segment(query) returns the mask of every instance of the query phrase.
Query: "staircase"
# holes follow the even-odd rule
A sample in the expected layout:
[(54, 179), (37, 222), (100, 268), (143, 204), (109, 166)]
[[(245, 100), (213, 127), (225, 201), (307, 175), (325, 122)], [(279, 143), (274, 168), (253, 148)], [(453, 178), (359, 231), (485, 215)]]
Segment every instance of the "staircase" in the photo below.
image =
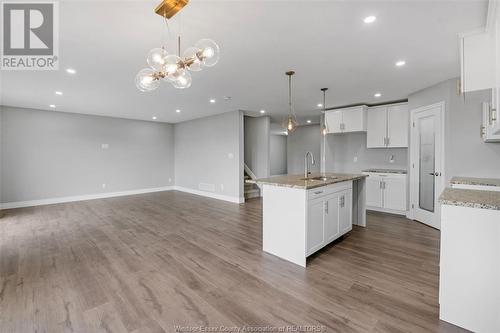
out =
[(245, 199), (255, 198), (256, 197), (260, 197), (260, 190), (253, 179), (249, 176), (247, 172), (245, 170), (244, 179), (244, 195)]

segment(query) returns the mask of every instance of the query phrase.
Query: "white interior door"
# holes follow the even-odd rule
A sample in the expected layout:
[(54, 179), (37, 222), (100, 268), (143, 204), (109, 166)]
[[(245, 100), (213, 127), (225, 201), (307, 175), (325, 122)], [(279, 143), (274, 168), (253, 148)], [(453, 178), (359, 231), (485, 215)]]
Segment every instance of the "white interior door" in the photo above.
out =
[(444, 131), (443, 123), (444, 107), (444, 102), (417, 109), (412, 111), (411, 128), (411, 180), (410, 184), (411, 198), (411, 205), (412, 215), (414, 219), (438, 229), (440, 229), (440, 206), (437, 200), (443, 189), (444, 169), (444, 145), (443, 141)]

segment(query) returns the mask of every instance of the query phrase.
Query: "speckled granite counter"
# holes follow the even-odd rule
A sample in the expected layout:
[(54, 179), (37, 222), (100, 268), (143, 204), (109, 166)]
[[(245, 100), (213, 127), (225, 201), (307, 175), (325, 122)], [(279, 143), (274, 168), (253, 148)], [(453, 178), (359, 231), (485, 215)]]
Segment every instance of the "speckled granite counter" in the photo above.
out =
[[(262, 185), (269, 185), (301, 189), (310, 189), (324, 186), (341, 182), (356, 180), (361, 179), (367, 177), (367, 175), (359, 174), (328, 173), (321, 174), (319, 173), (314, 173), (309, 176), (307, 180), (303, 179), (305, 175), (284, 175), (269, 177), (270, 178), (257, 179), (255, 183)], [(328, 179), (322, 180), (311, 180), (315, 177), (325, 177)]]
[(407, 174), (407, 170), (401, 169), (388, 169), (370, 168), (372, 169), (368, 169), (362, 170), (362, 172), (377, 173), (388, 173), (403, 174)]
[(451, 184), (475, 185), (480, 186), (487, 186), (500, 187), (500, 179), (490, 178), (485, 178), (465, 177), (453, 177), (450, 181)]
[(484, 209), (500, 210), (500, 192), (494, 191), (474, 190), (466, 189), (446, 188), (441, 195), (439, 199), (440, 203), (442, 204), (468, 207)]

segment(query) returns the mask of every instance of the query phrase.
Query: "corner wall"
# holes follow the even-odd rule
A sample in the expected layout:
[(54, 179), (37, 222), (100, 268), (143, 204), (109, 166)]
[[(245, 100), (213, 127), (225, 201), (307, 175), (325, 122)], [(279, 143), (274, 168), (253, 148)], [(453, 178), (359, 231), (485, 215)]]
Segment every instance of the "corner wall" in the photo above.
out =
[(452, 176), (500, 178), (500, 143), (484, 143), (480, 135), (480, 126), (482, 122), (482, 102), (489, 101), (492, 93), (488, 90), (466, 93), (465, 100), (463, 95), (458, 95), (456, 91), (456, 85), (458, 78), (448, 80), (409, 95), (409, 110), (443, 101), (445, 102), (445, 168), (446, 184)]
[(271, 168), (270, 161), (270, 126), (271, 124), (270, 117), (266, 116), (260, 117), (256, 117), (244, 116), (244, 162), (257, 178), (265, 178), (269, 177)]
[(175, 183), (177, 189), (188, 192), (234, 202), (244, 202), (243, 191), (243, 112), (236, 111), (179, 123), (174, 125), (175, 139)]

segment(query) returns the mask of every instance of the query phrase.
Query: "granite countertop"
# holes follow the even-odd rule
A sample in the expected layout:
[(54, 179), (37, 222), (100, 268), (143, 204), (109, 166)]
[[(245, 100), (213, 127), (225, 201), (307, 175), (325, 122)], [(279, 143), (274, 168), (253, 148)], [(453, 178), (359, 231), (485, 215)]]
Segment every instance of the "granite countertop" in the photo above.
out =
[(441, 195), (439, 199), (441, 204), (450, 205), (461, 206), (475, 208), (496, 210), (500, 210), (500, 192), (498, 191), (474, 190), (466, 189), (446, 188)]
[(401, 169), (391, 169), (375, 168), (372, 168), (368, 169), (362, 170), (362, 172), (381, 173), (388, 173), (403, 174), (407, 174), (407, 170)]
[(453, 177), (450, 182), (452, 184), (476, 185), (483, 186), (487, 186), (500, 187), (500, 179), (490, 178), (485, 178), (465, 177)]
[[(270, 185), (293, 188), (302, 189), (310, 189), (324, 186), (346, 181), (358, 180), (367, 177), (367, 175), (359, 174), (330, 173), (314, 173), (309, 175), (308, 180), (304, 180), (304, 175), (283, 175), (270, 177), (268, 178), (258, 179), (254, 182), (261, 185)], [(310, 180), (314, 177), (330, 177), (329, 179), (323, 180)]]

